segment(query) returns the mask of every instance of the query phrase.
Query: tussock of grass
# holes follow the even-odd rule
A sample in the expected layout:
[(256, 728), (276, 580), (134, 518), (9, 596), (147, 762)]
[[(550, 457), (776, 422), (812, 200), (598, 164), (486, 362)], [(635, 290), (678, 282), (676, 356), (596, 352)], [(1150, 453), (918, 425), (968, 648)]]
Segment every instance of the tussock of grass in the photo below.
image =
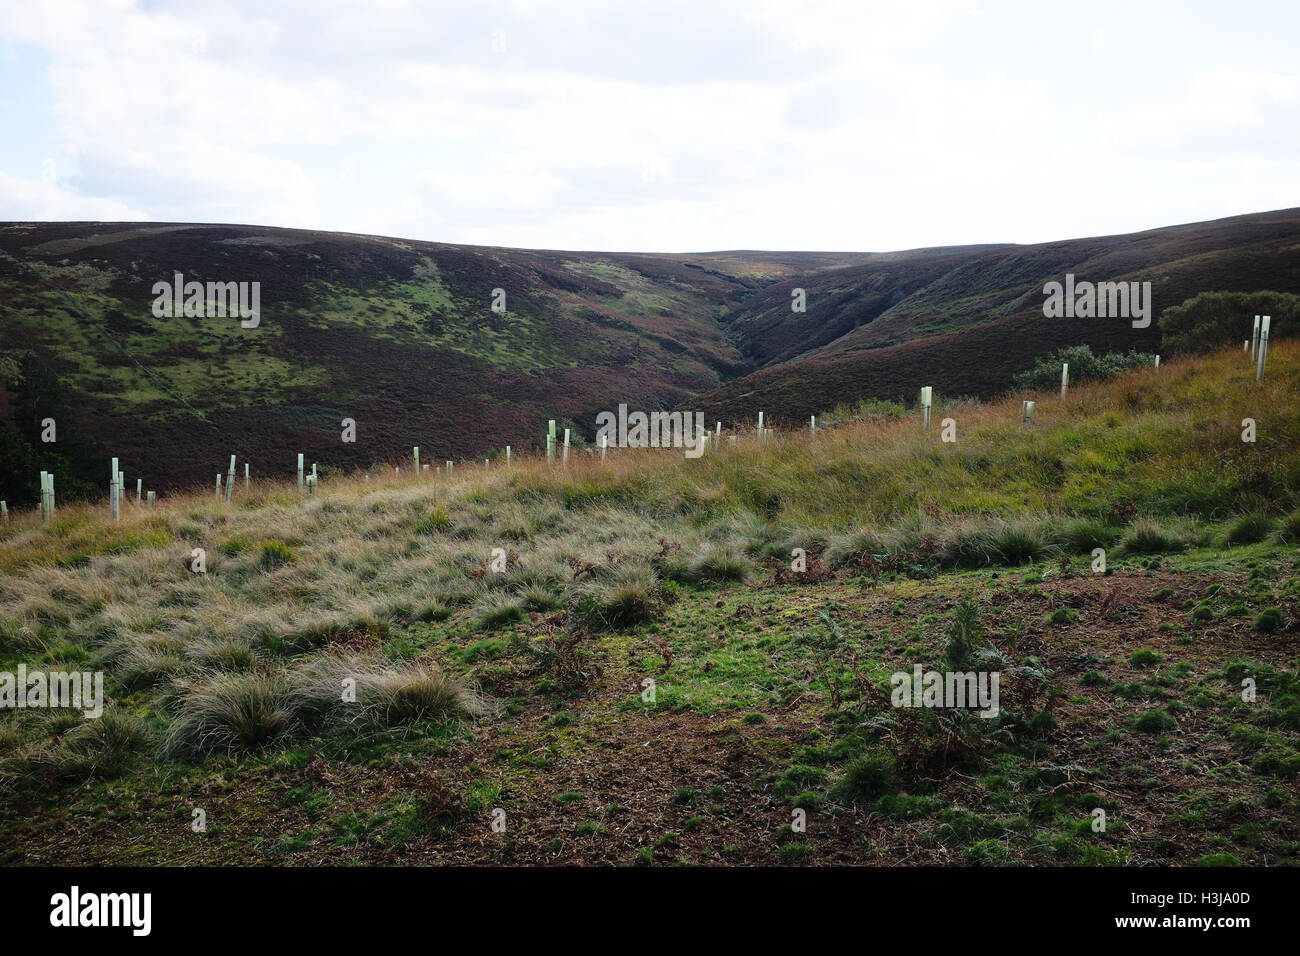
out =
[(545, 612), (554, 610), (562, 606), (561, 598), (544, 586), (539, 584), (529, 584), (520, 589), (517, 595), (529, 611)]
[(1238, 546), (1257, 543), (1266, 539), (1273, 531), (1276, 525), (1275, 520), (1265, 515), (1256, 513), (1241, 516), (1231, 523), (1226, 533), (1226, 540), (1229, 545)]
[(178, 718), (172, 726), (166, 748), (173, 756), (197, 758), (224, 752), (253, 751), (287, 739), (292, 732), (294, 721), (289, 701), (289, 685), (284, 675), (257, 673), (221, 673), (204, 682), (192, 681), (182, 685)]
[(68, 729), (52, 740), (43, 740), (24, 749), (22, 735), (12, 732), (4, 750), (9, 751), (0, 763), (0, 786), (11, 788), (42, 786), (51, 781), (74, 782), (94, 778), (111, 778), (121, 776), (154, 750), (155, 743), (146, 723), (141, 717), (115, 706), (108, 706), (98, 719), (84, 719), (74, 714), (62, 715), (68, 722)]
[(648, 567), (637, 566), (620, 570), (612, 580), (595, 584), (578, 590), (572, 609), (576, 617), (590, 624), (610, 628), (623, 628), (655, 619), (661, 611), (663, 599), (658, 578)]
[(451, 524), (450, 520), (444, 508), (439, 505), (422, 515), (415, 523), (412, 529), (416, 534), (431, 535), (447, 531)]
[(419, 664), (390, 664), (347, 655), (321, 654), (286, 672), (218, 673), (203, 681), (190, 681), (180, 687), (177, 716), (170, 729), (166, 749), (173, 756), (195, 760), (217, 753), (253, 752), (323, 732), (359, 727), (364, 729), (389, 727), (480, 713), (484, 706), (458, 681), (439, 669)]
[(1272, 606), (1259, 613), (1255, 620), (1254, 625), (1255, 630), (1265, 633), (1269, 633), (1278, 630), (1282, 627), (1283, 621), (1280, 609)]
[(1096, 548), (1106, 549), (1112, 547), (1119, 538), (1121, 531), (1113, 525), (1101, 519), (1095, 518), (1076, 518), (1066, 522), (1061, 529), (1060, 535), (1063, 547), (1071, 554), (1090, 554)]
[(292, 564), (296, 560), (296, 556), (292, 549), (287, 543), (277, 540), (266, 540), (261, 543), (258, 565), (261, 570), (269, 572), (288, 564)]
[(878, 555), (888, 554), (891, 549), (889, 543), (883, 535), (873, 529), (859, 528), (837, 534), (832, 538), (825, 553), (826, 564), (833, 569), (840, 570)]
[(1125, 553), (1148, 555), (1178, 553), (1194, 546), (1202, 540), (1193, 523), (1184, 519), (1171, 519), (1164, 522), (1145, 518), (1136, 520), (1125, 529), (1120, 541), (1120, 546)]
[(895, 791), (899, 783), (893, 758), (887, 754), (867, 754), (854, 759), (844, 766), (844, 774), (834, 791), (837, 797), (848, 802), (863, 803), (875, 801), (883, 795)]
[(525, 601), (517, 594), (493, 591), (483, 595), (475, 606), (474, 612), (479, 628), (486, 630), (491, 630), (522, 621), (526, 612)]
[(752, 571), (752, 565), (741, 552), (728, 545), (712, 545), (687, 565), (683, 579), (690, 582), (713, 581), (743, 582), (748, 579)]

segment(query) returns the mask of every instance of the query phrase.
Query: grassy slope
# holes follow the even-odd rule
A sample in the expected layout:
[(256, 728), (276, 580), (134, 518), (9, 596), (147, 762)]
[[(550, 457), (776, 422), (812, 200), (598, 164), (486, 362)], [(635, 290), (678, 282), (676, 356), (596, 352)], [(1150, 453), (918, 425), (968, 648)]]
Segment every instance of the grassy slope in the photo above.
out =
[[(1262, 387), (1232, 350), (1039, 400), (1037, 424), (1019, 427), (1014, 402), (954, 409), (958, 442), (918, 435), (915, 421), (849, 424), (815, 440), (799, 434), (740, 444), (696, 461), (648, 452), (574, 461), (565, 474), (534, 461), (441, 484), (333, 479), (308, 503), (283, 486), (261, 482), (229, 508), (203, 497), (174, 499), (111, 528), (98, 509), (67, 508), (50, 527), (18, 519), (0, 537), (0, 648), (5, 664), (103, 666), (114, 715), (92, 729), (55, 711), (3, 714), (4, 832), (11, 862), (375, 861), (630, 862), (1187, 862), (1226, 851), (1249, 863), (1294, 862), (1298, 730), (1294, 626), (1300, 611), (1300, 569), (1293, 543), (1226, 547), (1220, 534), (1233, 514), (1300, 507), (1300, 349), (1279, 342)], [(263, 750), (176, 761), (155, 756), (162, 740), (224, 680), (293, 679), (345, 649), (354, 673), (390, 676), (403, 663), (456, 675), (491, 704), (478, 719), (348, 721), (310, 732), (288, 730)], [(1009, 677), (1004, 706), (1020, 711), (1012, 742), (983, 739), (943, 754), (941, 728), (890, 709), (880, 687), (891, 671), (939, 661), (956, 605), (968, 595), (1009, 676), (1028, 666), (1051, 674), (1046, 688)], [(1072, 514), (1119, 527), (1153, 515), (1183, 551), (1155, 557), (1112, 546), (1109, 575), (1092, 575)], [(1018, 539), (1039, 555), (1030, 569), (1009, 572), (1000, 554)], [(806, 576), (782, 571), (793, 545), (811, 552)], [(1284, 630), (1257, 630), (1257, 614), (1278, 606)], [(810, 810), (808, 835), (786, 829), (794, 806)], [(1258, 704), (1239, 701), (1243, 674), (1260, 681)], [(189, 572), (191, 548), (208, 550), (207, 575)], [(1240, 419), (1258, 419), (1258, 443), (1240, 442)], [(1143, 733), (1133, 720), (1152, 710), (1166, 729)], [(485, 568), (494, 547), (510, 555), (505, 574)], [(189, 831), (194, 806), (208, 810), (208, 833)], [(507, 810), (507, 833), (490, 832), (491, 808)], [(1095, 807), (1109, 814), (1105, 835), (1087, 827)], [(638, 697), (647, 676), (658, 684), (653, 706)]]

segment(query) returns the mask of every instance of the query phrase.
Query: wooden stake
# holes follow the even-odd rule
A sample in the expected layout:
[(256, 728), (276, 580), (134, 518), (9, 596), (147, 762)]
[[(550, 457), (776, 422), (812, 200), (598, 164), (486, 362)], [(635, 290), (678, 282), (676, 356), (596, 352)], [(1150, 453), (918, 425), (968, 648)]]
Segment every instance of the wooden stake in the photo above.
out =
[(1255, 361), (1257, 357), (1257, 344), (1259, 339), (1261, 324), (1261, 315), (1255, 315), (1254, 320), (1251, 341), (1251, 346), (1250, 350), (1251, 360)]

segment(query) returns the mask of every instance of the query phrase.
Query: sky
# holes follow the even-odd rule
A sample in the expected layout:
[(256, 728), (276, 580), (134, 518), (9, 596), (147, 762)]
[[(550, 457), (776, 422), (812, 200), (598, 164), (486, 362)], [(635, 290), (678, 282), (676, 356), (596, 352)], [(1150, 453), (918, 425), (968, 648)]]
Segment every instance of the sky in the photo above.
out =
[(976, 2), (972, 0), (673, 0), (416, 2), (412, 0), (176, 0), (0, 0), (0, 220), (135, 220), (258, 224), (529, 248), (676, 252), (733, 249), (877, 251), (981, 242), (1034, 242), (1129, 231), (1300, 205), (1300, 3), (1275, 2)]

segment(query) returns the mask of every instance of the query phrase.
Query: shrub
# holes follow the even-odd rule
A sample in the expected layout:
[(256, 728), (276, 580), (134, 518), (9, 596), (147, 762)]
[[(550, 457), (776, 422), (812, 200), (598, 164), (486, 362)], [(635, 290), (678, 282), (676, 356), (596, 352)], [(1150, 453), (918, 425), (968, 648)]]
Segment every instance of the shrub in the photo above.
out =
[(1300, 544), (1300, 510), (1290, 514), (1283, 518), (1277, 532), (1278, 539), (1284, 542), (1294, 544)]
[(1016, 390), (1026, 390), (1059, 388), (1063, 363), (1068, 363), (1070, 382), (1075, 383), (1089, 381), (1103, 381), (1130, 369), (1140, 367), (1150, 367), (1154, 365), (1154, 354), (1131, 351), (1127, 353), (1113, 352), (1095, 356), (1088, 345), (1078, 345), (1060, 349), (1037, 360), (1032, 367), (1015, 375), (1013, 381)]
[(1237, 346), (1251, 338), (1254, 315), (1272, 315), (1273, 337), (1282, 336), (1295, 327), (1295, 319), (1300, 316), (1300, 296), (1270, 291), (1248, 292), (1203, 292), (1178, 305), (1167, 308), (1161, 313), (1158, 323), (1162, 333), (1163, 347), (1166, 353), (1188, 353), (1212, 349), (1227, 345)]

